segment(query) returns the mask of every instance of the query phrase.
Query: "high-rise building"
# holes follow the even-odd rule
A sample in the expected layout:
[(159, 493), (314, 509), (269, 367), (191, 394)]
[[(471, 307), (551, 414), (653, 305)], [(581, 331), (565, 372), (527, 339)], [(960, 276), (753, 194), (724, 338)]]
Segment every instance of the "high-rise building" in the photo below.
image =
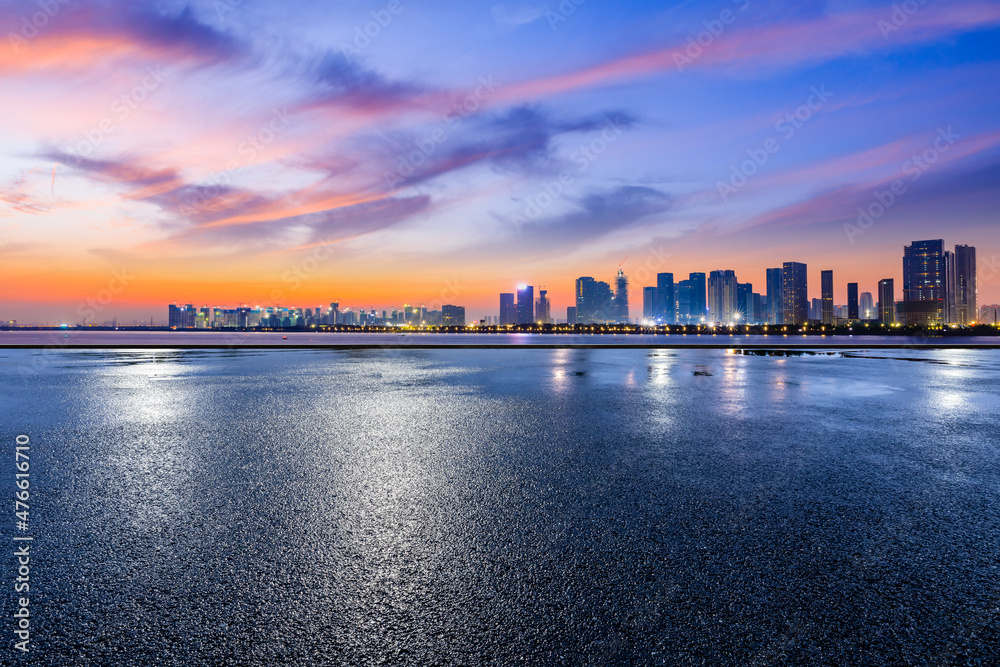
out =
[(676, 321), (679, 323), (687, 324), (692, 322), (691, 307), (691, 302), (693, 289), (691, 279), (678, 281), (675, 290), (676, 294), (675, 298), (676, 306)]
[(578, 323), (607, 322), (616, 319), (610, 285), (602, 281), (596, 281), (591, 277), (584, 277), (577, 278), (576, 285), (577, 315)]
[(571, 306), (567, 308), (567, 324), (572, 325), (576, 325), (578, 322), (578, 311), (577, 307)]
[(737, 280), (734, 270), (717, 270), (710, 272), (707, 289), (708, 301), (708, 321), (713, 323), (728, 324), (736, 322), (739, 315), (737, 303)]
[(539, 288), (539, 296), (535, 304), (535, 321), (541, 324), (547, 324), (551, 323), (550, 314), (550, 303), (547, 297), (547, 290)]
[(808, 297), (807, 264), (795, 262), (784, 262), (783, 267), (784, 323), (794, 325), (805, 324), (808, 320)]
[(534, 286), (520, 285), (517, 290), (517, 324), (534, 324)]
[(643, 288), (643, 318), (646, 320), (655, 320), (657, 307), (657, 287), (648, 286)]
[(946, 313), (945, 305), (948, 269), (943, 240), (932, 240), (916, 241), (904, 248), (903, 267), (903, 301), (897, 306), (905, 325), (940, 325), (945, 321)]
[(822, 307), (823, 301), (821, 298), (812, 298), (810, 303), (809, 316), (809, 320), (814, 320), (821, 321), (823, 311)]
[(515, 302), (515, 293), (500, 293), (500, 308), (499, 321), (500, 325), (510, 325), (517, 324), (517, 308)]
[(979, 320), (978, 304), (977, 281), (976, 248), (968, 245), (957, 245), (955, 249), (955, 271), (956, 275), (955, 288), (956, 322), (961, 325), (969, 325)]
[(783, 280), (783, 268), (768, 268), (766, 271), (766, 292), (768, 307), (767, 324), (780, 324), (784, 323), (784, 303)]
[(848, 283), (847, 287), (848, 299), (848, 319), (853, 321), (860, 319), (859, 287), (859, 283)]
[(737, 322), (746, 323), (750, 323), (754, 321), (754, 311), (753, 288), (752, 283), (737, 283)]
[(953, 324), (957, 322), (957, 290), (956, 259), (954, 253), (950, 251), (944, 251), (945, 281), (945, 296), (943, 318), (945, 324)]
[(993, 304), (991, 305), (985, 305), (980, 308), (979, 315), (977, 322), (980, 324), (996, 324), (1000, 323), (1000, 305)]
[(894, 284), (894, 279), (884, 279), (879, 281), (878, 286), (879, 301), (878, 306), (878, 319), (883, 324), (889, 325), (896, 323), (896, 308)]
[(451, 305), (443, 305), (441, 311), (441, 323), (445, 326), (465, 326), (465, 308), (461, 306)]
[(628, 280), (620, 266), (616, 276), (616, 289), (614, 297), (615, 313), (615, 318), (617, 322), (626, 323), (630, 322), (629, 315), (628, 288)]
[(655, 319), (660, 320), (664, 323), (674, 323), (676, 319), (675, 288), (673, 273), (657, 273)]
[(689, 279), (691, 287), (690, 298), (690, 317), (692, 323), (699, 323), (704, 322), (708, 314), (706, 273), (689, 273)]
[(875, 320), (878, 317), (875, 308), (874, 298), (872, 292), (862, 292), (860, 295), (860, 311), (861, 319), (867, 321)]
[(832, 270), (824, 270), (821, 274), (821, 284), (822, 306), (821, 320), (824, 325), (832, 325), (834, 320), (834, 279)]

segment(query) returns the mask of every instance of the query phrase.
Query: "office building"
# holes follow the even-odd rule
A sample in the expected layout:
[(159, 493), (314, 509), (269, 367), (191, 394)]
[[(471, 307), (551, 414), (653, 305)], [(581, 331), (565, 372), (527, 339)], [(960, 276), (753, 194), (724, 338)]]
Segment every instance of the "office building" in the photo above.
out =
[(517, 324), (534, 324), (534, 286), (520, 285), (517, 290)]
[(542, 324), (547, 324), (551, 323), (550, 312), (550, 303), (547, 297), (547, 289), (539, 289), (539, 296), (535, 304), (535, 322)]
[(707, 297), (707, 282), (705, 273), (689, 273), (690, 289), (690, 295), (689, 316), (691, 323), (705, 323), (708, 312)]
[(626, 323), (630, 322), (629, 315), (628, 288), (628, 280), (620, 266), (616, 276), (616, 289), (614, 297), (615, 313), (615, 320), (620, 323)]
[(676, 319), (675, 286), (673, 273), (657, 273), (655, 319), (664, 323), (675, 323)]
[(739, 323), (749, 323), (753, 322), (755, 313), (753, 287), (751, 283), (737, 283), (737, 317), (736, 321)]
[(517, 324), (517, 310), (514, 293), (500, 293), (500, 306), (499, 321), (500, 325), (510, 325)]
[(443, 305), (441, 311), (441, 324), (445, 326), (465, 326), (465, 308), (461, 306), (451, 305)]
[(808, 320), (808, 297), (807, 264), (795, 262), (784, 262), (783, 269), (784, 323), (794, 325), (805, 324)]
[(567, 308), (567, 324), (572, 325), (576, 325), (578, 322), (578, 311), (577, 307), (571, 306)]
[(855, 321), (860, 319), (859, 287), (858, 283), (848, 283), (847, 287), (848, 299), (848, 314), (847, 316), (849, 320)]
[(707, 289), (708, 305), (708, 322), (720, 324), (729, 324), (737, 321), (739, 314), (737, 303), (737, 280), (734, 270), (717, 270), (710, 272)]
[(978, 304), (976, 248), (968, 245), (957, 245), (955, 249), (955, 269), (956, 277), (955, 286), (956, 322), (961, 325), (969, 325), (979, 320)]
[(767, 324), (780, 324), (784, 323), (783, 269), (779, 268), (768, 268), (766, 271), (766, 291), (768, 308)]
[(657, 288), (648, 286), (643, 288), (643, 319), (652, 321), (656, 319), (657, 307)]
[(894, 284), (894, 279), (884, 279), (879, 281), (878, 286), (878, 293), (879, 297), (878, 308), (878, 320), (883, 324), (890, 325), (896, 323), (896, 308)]
[(591, 277), (584, 277), (577, 278), (576, 285), (577, 315), (578, 323), (606, 322), (615, 320), (615, 306), (611, 289), (608, 283), (601, 281), (596, 281)]
[(877, 315), (874, 302), (873, 294), (870, 292), (862, 292), (860, 296), (860, 309), (861, 319), (867, 321), (871, 321), (876, 319)]
[(943, 240), (932, 240), (916, 241), (904, 248), (903, 267), (903, 301), (898, 304), (897, 309), (904, 325), (931, 326), (942, 325), (946, 316), (945, 304), (948, 270)]
[(832, 270), (824, 270), (821, 274), (821, 289), (822, 305), (821, 320), (824, 325), (832, 325), (834, 317), (834, 278)]

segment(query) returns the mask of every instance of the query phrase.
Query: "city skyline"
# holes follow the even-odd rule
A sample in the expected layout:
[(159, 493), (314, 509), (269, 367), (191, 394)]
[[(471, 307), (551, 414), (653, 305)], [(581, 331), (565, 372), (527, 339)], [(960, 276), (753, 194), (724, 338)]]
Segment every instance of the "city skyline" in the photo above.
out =
[[(766, 268), (766, 283), (743, 282), (733, 269), (691, 273), (686, 280), (669, 272), (656, 272), (653, 286), (644, 284), (651, 277), (647, 270), (629, 295), (629, 280), (620, 263), (613, 284), (586, 276), (576, 278), (570, 304), (554, 308), (546, 286), (535, 287), (521, 282), (514, 292), (500, 292), (497, 308), (466, 318), (466, 306), (441, 302), (406, 304), (379, 309), (333, 301), (326, 305), (302, 306), (278, 303), (270, 305), (233, 305), (173, 302), (169, 307), (168, 326), (210, 328), (218, 321), (226, 322), (223, 326), (310, 326), (344, 324), (368, 326), (399, 325), (454, 326), (576, 323), (713, 324), (797, 324), (811, 321), (827, 325), (848, 321), (876, 321), (914, 325), (969, 324), (997, 319), (983, 313), (994, 305), (980, 299), (976, 246), (956, 244), (951, 252), (942, 239), (916, 240), (903, 247), (901, 293), (895, 293), (896, 278), (880, 278), (875, 289), (862, 291), (858, 282), (846, 282), (846, 303), (835, 302), (836, 270), (820, 269), (820, 298), (810, 297), (809, 269), (806, 263), (784, 262), (781, 267)], [(80, 310), (90, 318), (73, 324), (101, 324), (94, 319), (102, 307), (94, 301)], [(152, 315), (147, 322), (132, 321), (141, 325), (163, 325)]]
[[(1, 317), (29, 322), (74, 319), (79, 305), (114, 284), (119, 288), (104, 316), (144, 320), (169, 301), (322, 303), (334, 296), (381, 309), (405, 300), (425, 302), (463, 300), (471, 311), (492, 310), (495, 295), (522, 282), (549, 286), (552, 304), (568, 303), (574, 277), (596, 274), (611, 282), (624, 256), (627, 275), (660, 260), (676, 275), (727, 268), (756, 285), (765, 283), (764, 269), (790, 258), (838, 269), (837, 301), (849, 280), (873, 292), (879, 279), (903, 276), (894, 268), (899, 238), (954, 237), (979, 248), (982, 301), (999, 302), (996, 172), (1000, 167), (1000, 77), (996, 77), (1000, 6), (984, 2), (917, 3), (909, 13), (886, 1), (787, 8), (769, 2), (649, 3), (471, 3), (459, 9), (442, 2), (345, 3), (332, 13), (321, 3), (302, 2), (294, 11), (258, 0), (151, 4), (111, 0), (99, 9), (57, 2), (39, 19), (39, 3), (13, 0), (0, 9), (0, 91), (9, 102), (0, 111), (0, 252), (9, 276), (0, 289)], [(892, 273), (871, 270), (892, 263)]]

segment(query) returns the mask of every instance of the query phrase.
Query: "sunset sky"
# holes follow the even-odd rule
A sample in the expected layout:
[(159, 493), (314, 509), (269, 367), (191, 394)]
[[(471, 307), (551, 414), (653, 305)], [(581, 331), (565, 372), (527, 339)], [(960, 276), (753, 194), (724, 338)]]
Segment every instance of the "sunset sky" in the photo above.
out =
[(0, 254), (3, 264), (0, 319), (27, 322), (81, 321), (80, 304), (113, 291), (99, 318), (166, 320), (166, 304), (317, 306), (334, 300), (353, 308), (450, 303), (465, 305), (471, 318), (497, 314), (497, 295), (521, 282), (548, 288), (555, 316), (563, 319), (578, 275), (611, 281), (621, 261), (632, 282), (632, 315), (641, 315), (641, 286), (655, 284), (655, 273), (729, 269), (764, 292), (765, 269), (792, 260), (809, 264), (810, 297), (818, 297), (820, 270), (835, 270), (837, 304), (845, 302), (848, 281), (874, 293), (879, 278), (901, 278), (902, 246), (916, 239), (937, 238), (978, 247), (981, 305), (1000, 300), (1000, 2), (767, 2), (452, 1), (290, 2), (238, 0), (191, 2), (97, 2), (0, 0)]

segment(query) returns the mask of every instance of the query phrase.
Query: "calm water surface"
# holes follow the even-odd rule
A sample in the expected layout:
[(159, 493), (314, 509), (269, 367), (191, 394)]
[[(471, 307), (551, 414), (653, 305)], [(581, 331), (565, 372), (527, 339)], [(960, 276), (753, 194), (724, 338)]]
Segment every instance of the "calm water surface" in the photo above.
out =
[[(0, 351), (1, 431), (9, 452), (18, 433), (31, 436), (33, 566), (33, 665), (506, 664), (993, 664), (1000, 641), (1000, 353), (985, 351), (890, 351), (781, 358), (738, 356), (710, 350)], [(2, 486), (10, 498), (14, 471), (9, 465)], [(5, 619), (13, 614), (13, 594), (3, 596)], [(14, 664), (8, 642), (2, 664)], [(14, 561), (7, 555), (7, 591)]]

